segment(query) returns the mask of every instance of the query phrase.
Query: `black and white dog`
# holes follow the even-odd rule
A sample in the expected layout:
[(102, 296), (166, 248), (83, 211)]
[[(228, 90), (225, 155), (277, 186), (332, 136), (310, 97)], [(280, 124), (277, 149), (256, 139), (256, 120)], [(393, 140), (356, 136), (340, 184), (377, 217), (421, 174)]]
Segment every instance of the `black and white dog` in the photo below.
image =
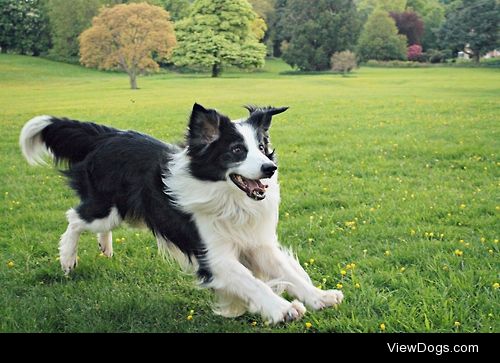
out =
[[(315, 287), (308, 275), (290, 252), (279, 246), (276, 233), (280, 195), (274, 151), (270, 150), (269, 130), (272, 116), (284, 112), (287, 108), (263, 107), (247, 107), (250, 113), (248, 119), (234, 121), (212, 109), (195, 104), (191, 112), (185, 146), (167, 144), (147, 135), (133, 131), (124, 131), (88, 122), (82, 122), (48, 116), (35, 117), (23, 127), (20, 137), (20, 143), (23, 154), (30, 164), (43, 163), (43, 154), (50, 153), (57, 163), (66, 161), (68, 168), (64, 173), (81, 200), (81, 204), (67, 212), (68, 226), (60, 241), (60, 262), (65, 273), (69, 273), (77, 264), (77, 247), (80, 234), (85, 231), (96, 232), (100, 248), (105, 255), (111, 257), (113, 252), (111, 231), (123, 221), (146, 225), (154, 234), (160, 248), (166, 250), (179, 261), (195, 268), (202, 285), (212, 289), (217, 297), (216, 312), (226, 317), (236, 317), (247, 311), (261, 314), (263, 318), (273, 323), (298, 319), (306, 312), (304, 305), (315, 310), (339, 304), (344, 294), (336, 290), (325, 291)], [(285, 290), (297, 299), (290, 303), (279, 295)]]

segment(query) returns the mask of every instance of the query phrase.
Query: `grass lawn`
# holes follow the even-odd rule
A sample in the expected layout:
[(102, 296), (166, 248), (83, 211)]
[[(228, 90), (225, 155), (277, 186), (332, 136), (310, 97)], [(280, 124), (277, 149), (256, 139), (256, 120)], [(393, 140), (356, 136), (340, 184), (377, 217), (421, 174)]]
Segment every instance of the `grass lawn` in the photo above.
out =
[[(308, 75), (279, 75), (288, 67), (279, 61), (270, 61), (263, 72), (254, 73), (226, 73), (217, 80), (204, 75), (182, 75), (162, 74), (139, 79), (139, 91), (130, 91), (126, 74), (106, 73), (29, 57), (0, 55), (0, 122), (2, 133), (0, 145), (0, 332), (88, 332), (92, 331), (197, 332), (249, 332), (268, 331), (291, 332), (378, 332), (383, 322), (386, 332), (500, 332), (500, 225), (499, 174), (500, 158), (500, 70), (494, 69), (441, 68), (407, 69), (361, 68), (347, 78), (330, 74)], [(95, 235), (85, 234), (80, 242), (80, 265), (68, 279), (64, 277), (57, 260), (57, 240), (66, 227), (64, 212), (78, 202), (54, 167), (29, 167), (19, 152), (18, 139), (21, 126), (34, 115), (51, 114), (139, 130), (165, 140), (180, 140), (185, 130), (188, 114), (195, 101), (239, 119), (246, 114), (241, 104), (288, 105), (291, 109), (275, 119), (271, 137), (279, 155), (282, 192), (279, 233), (283, 245), (292, 246), (317, 285), (329, 290), (340, 284), (346, 298), (340, 308), (307, 313), (303, 320), (275, 327), (266, 326), (259, 317), (248, 314), (236, 319), (220, 318), (210, 311), (211, 292), (194, 288), (193, 279), (157, 255), (155, 239), (149, 232), (123, 227), (114, 231), (115, 256), (111, 259), (99, 256)], [(194, 310), (193, 320), (187, 320), (190, 310)]]

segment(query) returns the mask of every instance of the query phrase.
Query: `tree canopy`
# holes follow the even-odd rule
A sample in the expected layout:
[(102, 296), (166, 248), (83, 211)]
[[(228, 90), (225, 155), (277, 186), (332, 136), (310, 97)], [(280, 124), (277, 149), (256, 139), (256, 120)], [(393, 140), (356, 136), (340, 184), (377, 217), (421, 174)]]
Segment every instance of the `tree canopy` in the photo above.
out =
[(298, 0), (288, 0), (281, 15), (282, 34), (284, 41), (282, 45), (283, 59), (291, 65), (303, 70), (314, 71), (330, 69), (330, 59), (333, 53), (354, 48), (360, 27), (354, 2), (349, 0), (317, 0), (312, 7), (311, 3)]
[(499, 45), (498, 32), (498, 24), (500, 20), (500, 11), (499, 6), (496, 0), (483, 0), (479, 1), (469, 0), (465, 0), (455, 3), (447, 11), (445, 21), (440, 31), (441, 43), (443, 47), (456, 50), (462, 50), (472, 56), (477, 63), (481, 55), (493, 49)]
[(88, 67), (96, 67), (100, 69), (120, 69), (126, 71), (130, 78), (130, 83), (132, 90), (137, 88), (136, 78), (138, 74), (157, 70), (159, 66), (156, 60), (165, 59), (169, 57), (176, 42), (173, 26), (169, 19), (169, 14), (162, 8), (144, 3), (121, 4), (110, 8), (103, 8), (97, 17), (93, 18), (92, 27), (84, 31), (80, 37), (80, 43), (81, 63)]
[(248, 2), (244, 0), (196, 0), (192, 5), (190, 15), (176, 24), (176, 30), (178, 45), (174, 51), (173, 58), (174, 63), (179, 66), (189, 66), (195, 68), (210, 68), (213, 77), (217, 77), (225, 66), (234, 66), (240, 68), (263, 67), (266, 50), (264, 44), (259, 43), (256, 34), (252, 29), (252, 25), (257, 16)]
[(44, 0), (28, 0), (24, 1), (14, 0), (0, 0), (0, 47), (3, 52), (11, 51), (23, 54), (37, 55), (48, 50), (50, 46), (50, 38), (49, 27), (46, 10), (46, 5)]
[(404, 60), (406, 57), (406, 36), (399, 34), (394, 20), (389, 16), (387, 12), (379, 10), (372, 13), (368, 19), (360, 36), (358, 44), (358, 49), (357, 53), (361, 60), (367, 60), (371, 59), (378, 60)]

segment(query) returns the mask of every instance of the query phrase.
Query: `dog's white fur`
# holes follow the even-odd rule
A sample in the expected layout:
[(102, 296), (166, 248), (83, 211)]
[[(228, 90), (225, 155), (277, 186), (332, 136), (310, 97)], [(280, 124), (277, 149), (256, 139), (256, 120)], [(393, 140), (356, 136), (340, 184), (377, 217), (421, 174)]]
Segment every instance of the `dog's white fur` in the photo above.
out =
[(177, 154), (169, 168), (169, 174), (164, 178), (165, 192), (172, 196), (182, 210), (193, 215), (194, 221), (206, 247), (207, 259), (213, 278), (207, 285), (216, 292), (218, 300), (215, 312), (221, 315), (231, 317), (243, 314), (246, 310), (261, 314), (264, 318), (273, 323), (300, 318), (306, 310), (303, 304), (296, 300), (290, 303), (273, 291), (273, 287), (283, 287), (293, 296), (314, 310), (338, 304), (343, 300), (342, 292), (335, 290), (325, 291), (315, 288), (306, 272), (292, 254), (282, 249), (278, 242), (276, 233), (280, 195), (276, 172), (272, 178), (262, 181), (268, 185), (265, 199), (260, 201), (251, 200), (229, 180), (229, 174), (235, 172), (250, 178), (254, 177), (252, 172), (258, 173), (263, 162), (270, 162), (259, 150), (252, 131), (238, 125), (249, 150), (247, 160), (228, 171), (227, 181), (209, 182), (196, 179), (188, 172), (189, 160), (185, 151)]

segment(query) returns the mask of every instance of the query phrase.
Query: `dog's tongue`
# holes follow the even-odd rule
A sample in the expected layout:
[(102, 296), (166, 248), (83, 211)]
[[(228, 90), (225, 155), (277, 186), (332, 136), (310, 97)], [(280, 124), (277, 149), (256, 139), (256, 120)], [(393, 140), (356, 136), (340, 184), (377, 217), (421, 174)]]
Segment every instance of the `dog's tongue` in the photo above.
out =
[(256, 180), (246, 179), (246, 184), (248, 188), (248, 194), (251, 195), (255, 193), (256, 192), (260, 193), (264, 193), (267, 186), (265, 186), (259, 181), (261, 180)]

